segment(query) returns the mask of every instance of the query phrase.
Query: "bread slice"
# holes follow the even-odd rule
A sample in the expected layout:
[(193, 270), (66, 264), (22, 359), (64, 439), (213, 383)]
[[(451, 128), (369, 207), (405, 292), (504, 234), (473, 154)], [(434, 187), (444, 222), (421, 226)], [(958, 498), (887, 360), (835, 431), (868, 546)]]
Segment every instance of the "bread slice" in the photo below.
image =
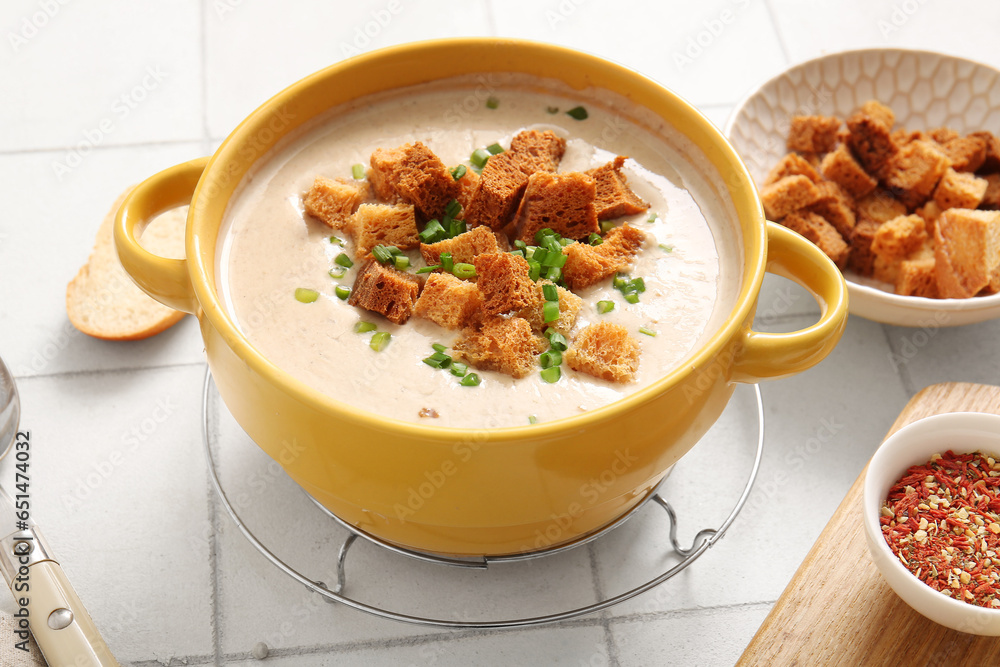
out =
[(874, 191), (878, 184), (877, 180), (871, 177), (854, 158), (844, 144), (840, 144), (823, 158), (820, 169), (825, 178), (835, 182), (856, 199), (862, 198)]
[(949, 165), (949, 159), (933, 143), (925, 141), (913, 141), (902, 148), (886, 163), (884, 179), (885, 184), (910, 211), (923, 204), (932, 194), (940, 179)]
[(487, 314), (494, 315), (507, 314), (524, 308), (532, 302), (535, 288), (530, 276), (530, 267), (524, 258), (508, 253), (480, 254), (474, 258), (474, 266), (478, 276), (477, 285), (483, 297), (483, 309)]
[(793, 152), (785, 155), (768, 174), (764, 181), (763, 185), (769, 185), (778, 181), (787, 176), (801, 175), (806, 176), (815, 183), (819, 182), (821, 177), (814, 166), (807, 160), (798, 154)]
[[(185, 314), (161, 304), (146, 294), (131, 280), (122, 267), (113, 244), (113, 227), (117, 211), (132, 188), (128, 188), (115, 202), (98, 229), (94, 247), (87, 262), (68, 285), (66, 293), (66, 308), (70, 322), (80, 331), (95, 338), (118, 341), (143, 339), (155, 335), (180, 321)], [(166, 212), (151, 221), (140, 238), (140, 245), (159, 256), (180, 258), (184, 256), (184, 235), (187, 207), (180, 207)]]
[(987, 180), (977, 177), (970, 173), (957, 171), (952, 168), (948, 168), (940, 180), (933, 194), (933, 200), (941, 210), (952, 208), (966, 208), (973, 209), (978, 207), (986, 193), (988, 185)]
[(780, 223), (803, 236), (822, 250), (836, 265), (842, 269), (846, 266), (849, 251), (849, 247), (834, 226), (821, 216), (815, 213), (807, 211), (799, 211), (786, 216)]
[(589, 325), (581, 330), (564, 354), (564, 358), (568, 366), (576, 371), (588, 374), (598, 378), (617, 383), (625, 383), (633, 381), (638, 370), (640, 349), (638, 343), (628, 332), (624, 326), (605, 321)]

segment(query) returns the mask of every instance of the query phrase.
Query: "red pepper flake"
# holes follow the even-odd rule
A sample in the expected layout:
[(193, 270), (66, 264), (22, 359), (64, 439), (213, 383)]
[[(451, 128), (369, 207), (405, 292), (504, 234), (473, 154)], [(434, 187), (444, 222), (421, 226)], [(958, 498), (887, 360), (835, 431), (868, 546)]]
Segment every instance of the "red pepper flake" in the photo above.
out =
[(978, 452), (958, 455), (950, 450), (941, 455), (934, 455), (926, 465), (910, 467), (905, 474), (891, 489), (881, 509), (880, 522), (886, 542), (905, 567), (926, 584), (948, 596), (978, 606), (1000, 609), (1000, 485), (1000, 465), (991, 457)]

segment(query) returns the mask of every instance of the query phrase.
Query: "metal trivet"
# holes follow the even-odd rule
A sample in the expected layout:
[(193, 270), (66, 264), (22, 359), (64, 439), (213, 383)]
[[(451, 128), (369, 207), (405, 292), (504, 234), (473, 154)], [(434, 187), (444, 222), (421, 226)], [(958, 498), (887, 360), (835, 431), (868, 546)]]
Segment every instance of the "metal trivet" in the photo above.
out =
[[(206, 370), (203, 390), (202, 413), (202, 438), (212, 483), (224, 508), (245, 538), (268, 560), (291, 578), (331, 602), (337, 602), (357, 610), (383, 618), (420, 625), (458, 629), (472, 628), (489, 629), (535, 626), (567, 620), (604, 610), (633, 598), (661, 584), (684, 570), (723, 536), (745, 504), (757, 475), (763, 453), (764, 425), (763, 403), (759, 386), (754, 385), (757, 408), (758, 433), (754, 461), (744, 488), (731, 512), (718, 528), (705, 528), (697, 533), (690, 547), (684, 548), (677, 540), (677, 517), (672, 505), (660, 495), (658, 486), (638, 505), (608, 525), (569, 544), (529, 553), (492, 557), (447, 557), (399, 547), (346, 523), (304, 491), (307, 497), (324, 513), (349, 532), (339, 551), (337, 563), (337, 582), (330, 590), (322, 581), (314, 581), (287, 564), (260, 541), (245, 524), (228, 498), (220, 480), (211, 450), (209, 431), (209, 390), (214, 384), (210, 371)], [(677, 564), (640, 585), (592, 604), (556, 613), (529, 617), (492, 621), (471, 621), (422, 617), (381, 608), (349, 597), (343, 593), (346, 583), (346, 560), (352, 546), (359, 537), (396, 554), (426, 562), (456, 567), (483, 570), (494, 564), (528, 560), (558, 554), (594, 541), (620, 526), (650, 501), (663, 509), (669, 519), (669, 538), (673, 551), (683, 558)]]

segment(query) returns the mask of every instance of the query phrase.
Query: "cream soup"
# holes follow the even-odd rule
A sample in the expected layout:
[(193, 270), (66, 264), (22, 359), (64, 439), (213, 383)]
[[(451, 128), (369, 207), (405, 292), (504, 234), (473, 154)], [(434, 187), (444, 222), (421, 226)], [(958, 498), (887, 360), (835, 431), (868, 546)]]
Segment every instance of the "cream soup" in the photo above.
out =
[[(439, 426), (491, 428), (551, 420), (598, 408), (651, 384), (679, 364), (717, 328), (733, 306), (740, 267), (728, 205), (703, 175), (689, 146), (669, 128), (653, 126), (648, 113), (605, 91), (572, 91), (515, 76), (491, 75), (490, 94), (497, 102), (495, 109), (486, 104), (483, 79), (463, 78), (405, 90), (335, 110), (277, 148), (241, 185), (228, 208), (217, 269), (223, 301), (245, 336), (263, 356), (299, 380), (344, 403), (388, 417)], [(516, 133), (527, 128), (550, 129), (568, 140), (559, 171), (581, 171), (602, 165), (618, 155), (630, 156), (623, 169), (634, 192), (651, 205), (649, 212), (620, 219), (644, 231), (648, 239), (628, 273), (645, 281), (646, 289), (637, 304), (629, 304), (608, 280), (577, 292), (585, 301), (574, 331), (604, 319), (625, 326), (642, 348), (636, 381), (618, 385), (573, 371), (564, 362), (560, 381), (546, 384), (537, 372), (519, 380), (491, 371), (475, 370), (482, 380), (480, 386), (462, 386), (453, 374), (422, 363), (437, 342), (449, 347), (459, 334), (417, 317), (397, 326), (378, 315), (350, 306), (334, 294), (336, 285), (351, 286), (362, 263), (355, 257), (351, 240), (304, 213), (302, 199), (316, 175), (351, 178), (353, 164), (368, 164), (372, 151), (421, 140), (449, 167), (469, 163), (472, 150), (498, 142), (505, 148)], [(379, 353), (370, 348), (371, 333), (354, 333), (360, 320), (376, 324), (379, 331), (392, 333), (391, 343)], [(330, 278), (335, 256), (346, 250), (356, 263), (341, 279)], [(314, 303), (302, 303), (293, 296), (299, 287), (321, 293)], [(603, 299), (615, 302), (614, 311), (599, 315), (595, 304)], [(581, 104), (589, 114), (578, 121), (564, 112)], [(424, 265), (418, 250), (411, 250), (411, 272)], [(332, 233), (348, 241), (345, 249), (330, 241)]]

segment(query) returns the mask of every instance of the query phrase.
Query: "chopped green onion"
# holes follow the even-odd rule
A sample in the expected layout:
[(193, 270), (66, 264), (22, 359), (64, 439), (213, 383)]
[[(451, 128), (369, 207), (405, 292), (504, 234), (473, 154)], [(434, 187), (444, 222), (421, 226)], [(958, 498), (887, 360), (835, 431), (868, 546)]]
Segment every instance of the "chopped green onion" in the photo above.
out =
[(576, 120), (580, 121), (584, 120), (588, 118), (588, 113), (583, 106), (577, 106), (570, 110), (565, 113)]
[(347, 271), (347, 268), (342, 266), (336, 266), (331, 268), (328, 273), (331, 278), (338, 279), (343, 278)]
[(657, 332), (650, 329), (644, 326), (639, 328), (639, 332), (646, 335), (653, 337), (657, 336)]
[(379, 263), (384, 264), (392, 260), (393, 259), (393, 255), (388, 246), (378, 244), (372, 250), (372, 254)]
[(567, 238), (560, 238), (559, 241), (560, 246), (565, 247), (575, 242), (573, 239)]
[(347, 300), (351, 292), (351, 288), (343, 285), (339, 285), (335, 287), (335, 292), (336, 296), (342, 300)]
[(543, 265), (548, 256), (549, 250), (541, 247), (536, 247), (531, 255), (531, 259)]
[(553, 322), (559, 319), (560, 316), (559, 301), (545, 301), (543, 307), (543, 318), (545, 323)]
[(588, 237), (588, 243), (592, 246), (597, 246), (603, 244), (604, 240), (597, 232), (591, 232)]
[(402, 271), (410, 267), (410, 262), (409, 258), (405, 255), (398, 255), (393, 258), (394, 265), (396, 269)]
[(489, 96), (486, 101), (486, 107), (490, 109), (497, 109), (499, 105), (499, 99), (493, 96)]
[(562, 361), (562, 355), (561, 351), (552, 349), (540, 355), (540, 362), (543, 369), (561, 365)]
[(334, 261), (338, 265), (349, 269), (353, 267), (354, 263), (346, 253), (341, 253), (337, 255)]
[(634, 304), (639, 302), (639, 295), (635, 293), (624, 294), (624, 298), (629, 304)]
[(537, 245), (543, 245), (543, 241), (546, 237), (554, 235), (556, 233), (550, 228), (546, 227), (538, 230), (535, 234), (534, 239)]
[(657, 220), (658, 216), (659, 215), (655, 212), (650, 212), (649, 217), (648, 215), (647, 222), (649, 223), (653, 223)]
[(453, 265), (452, 274), (461, 279), (470, 279), (477, 276), (474, 265), (466, 263), (458, 263)]
[(441, 224), (437, 219), (431, 219), (426, 225), (424, 229), (419, 234), (422, 243), (427, 244), (431, 244), (443, 240), (447, 237), (447, 233)]
[(449, 252), (444, 252), (439, 256), (439, 260), (444, 271), (449, 272), (453, 272), (454, 264), (452, 254)]
[(457, 181), (461, 179), (465, 176), (467, 172), (467, 168), (464, 164), (460, 164), (451, 170), (451, 174), (454, 180)]
[(551, 267), (547, 269), (545, 274), (545, 278), (553, 282), (559, 282), (562, 278), (562, 269), (558, 267)]
[(663, 251), (667, 253), (669, 253), (673, 252), (674, 248), (674, 246), (666, 244), (659, 244), (659, 248)]
[(432, 272), (438, 269), (442, 268), (441, 265), (435, 265), (429, 266), (422, 267), (416, 270), (416, 274), (423, 274)]
[(303, 288), (297, 288), (294, 293), (295, 299), (302, 303), (311, 303), (316, 301), (319, 297), (319, 292), (311, 289)]
[(361, 320), (357, 322), (354, 326), (353, 331), (356, 333), (365, 333), (371, 331), (375, 331), (378, 327), (373, 323)]
[(451, 363), (452, 359), (451, 357), (440, 352), (436, 352), (421, 361), (426, 364), (435, 368), (442, 369), (446, 369)]
[(372, 337), (369, 344), (372, 349), (377, 352), (381, 352), (387, 347), (391, 340), (391, 334), (388, 332), (375, 332)]
[(340, 246), (344, 246), (345, 242), (344, 240), (336, 236), (330, 236), (329, 239), (330, 243), (335, 244)]
[(352, 175), (354, 179), (359, 180), (364, 179), (365, 175), (365, 170), (363, 164), (354, 164), (352, 167)]
[(462, 378), (460, 382), (461, 386), (478, 386), (481, 382), (481, 381), (478, 375), (474, 373), (469, 373)]
[(597, 302), (597, 309), (599, 314), (605, 314), (614, 310), (615, 306), (614, 301), (606, 300), (602, 300)]
[(542, 288), (544, 299), (547, 301), (558, 301), (559, 297), (558, 291), (555, 285), (551, 284), (544, 284)]
[(540, 374), (542, 380), (547, 383), (555, 383), (561, 378), (561, 371), (559, 366), (551, 366), (551, 367), (543, 369)]
[(637, 292), (641, 293), (646, 291), (646, 288), (643, 277), (638, 277), (630, 281), (629, 285)]
[(514, 251), (509, 251), (509, 254), (516, 255), (522, 258), (525, 258), (524, 251), (520, 250), (512, 250)]
[(446, 352), (448, 348), (444, 345), (439, 343), (434, 343), (433, 345), (432, 343), (432, 348), (437, 352), (442, 353)]
[(537, 422), (537, 417), (534, 415), (530, 415), (529, 414), (528, 419), (529, 424), (536, 424)]
[(514, 241), (514, 247), (518, 249), (523, 251), (527, 249), (527, 246), (525, 242), (519, 239)]
[(605, 220), (600, 222), (600, 228), (602, 233), (606, 233), (615, 227), (615, 222), (611, 220)]
[(626, 276), (620, 273), (616, 273), (613, 280), (613, 288), (620, 290), (628, 284), (628, 280)]
[(559, 109), (558, 107), (553, 106), (549, 106), (546, 108), (546, 112), (550, 114), (554, 114), (558, 113)]
[(448, 233), (449, 237), (453, 238), (467, 231), (467, 227), (464, 220), (456, 219), (451, 219), (449, 225)]
[(543, 266), (561, 268), (566, 264), (568, 257), (560, 252), (554, 252), (550, 251), (544, 262), (542, 262)]
[(539, 280), (541, 272), (541, 265), (537, 262), (530, 259), (528, 260), (529, 268), (529, 276), (532, 281), (536, 281)]
[(468, 366), (463, 363), (453, 361), (451, 365), (450, 370), (451, 374), (458, 377), (464, 377), (468, 371)]
[(551, 348), (556, 350), (563, 351), (567, 349), (568, 345), (565, 336), (550, 327), (547, 331), (551, 331), (551, 334), (547, 333)]
[(498, 143), (494, 143), (490, 145), (485, 149), (492, 155), (495, 155), (504, 152), (503, 147)]
[(479, 148), (474, 150), (470, 157), (470, 160), (474, 166), (481, 168), (485, 166), (488, 160), (491, 155), (485, 148)]
[(449, 218), (453, 218), (458, 215), (461, 211), (461, 205), (457, 199), (451, 199), (446, 206), (445, 209), (444, 215)]

